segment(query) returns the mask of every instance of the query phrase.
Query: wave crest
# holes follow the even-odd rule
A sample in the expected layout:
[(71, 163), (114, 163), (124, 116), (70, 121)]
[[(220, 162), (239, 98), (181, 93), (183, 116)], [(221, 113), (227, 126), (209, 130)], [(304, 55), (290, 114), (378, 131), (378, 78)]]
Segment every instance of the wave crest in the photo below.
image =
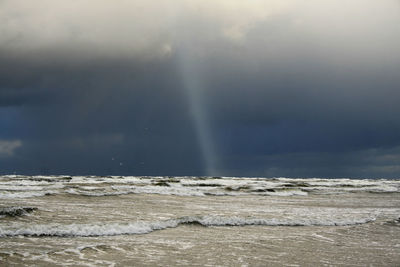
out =
[(175, 228), (180, 225), (191, 224), (195, 224), (207, 227), (218, 226), (216, 227), (229, 226), (246, 226), (250, 225), (271, 226), (343, 226), (369, 223), (375, 220), (375, 218), (366, 218), (347, 220), (314, 220), (306, 219), (290, 220), (268, 219), (233, 217), (211, 216), (187, 216), (174, 219), (152, 222), (138, 222), (125, 224), (117, 223), (91, 224), (81, 224), (59, 225), (53, 224), (39, 225), (35, 225), (25, 228), (20, 227), (11, 229), (0, 228), (0, 237), (25, 236), (47, 236), (70, 237), (83, 237), (106, 236), (122, 235), (145, 234), (158, 230), (170, 228)]
[(0, 217), (6, 217), (6, 216), (10, 217), (14, 217), (26, 215), (36, 210), (37, 210), (37, 208), (31, 207), (2, 207), (4, 208), (0, 208)]

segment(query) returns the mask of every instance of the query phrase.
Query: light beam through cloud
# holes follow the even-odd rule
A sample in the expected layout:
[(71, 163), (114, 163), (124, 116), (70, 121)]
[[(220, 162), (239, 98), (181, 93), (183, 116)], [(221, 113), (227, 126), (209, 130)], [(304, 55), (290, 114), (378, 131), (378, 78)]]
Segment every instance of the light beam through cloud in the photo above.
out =
[(192, 52), (188, 49), (181, 49), (180, 58), (179, 56), (182, 76), (183, 88), (187, 97), (197, 136), (203, 156), (207, 176), (217, 175), (218, 162), (217, 161), (217, 154), (215, 150), (215, 145), (213, 142), (212, 133), (208, 117), (208, 114), (204, 96), (204, 86), (199, 76), (198, 64)]

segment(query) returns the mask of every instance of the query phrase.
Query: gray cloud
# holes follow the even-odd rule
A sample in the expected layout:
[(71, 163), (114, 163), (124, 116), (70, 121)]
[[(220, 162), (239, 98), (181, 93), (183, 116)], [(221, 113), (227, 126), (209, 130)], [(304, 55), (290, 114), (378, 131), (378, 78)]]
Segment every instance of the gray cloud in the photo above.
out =
[[(332, 178), (336, 177), (351, 178), (398, 178), (399, 172), (398, 160), (400, 156), (400, 152), (399, 147), (393, 147), (391, 148), (379, 148), (333, 153), (309, 152), (287, 153), (278, 153), (270, 155), (263, 155), (238, 158), (231, 158), (230, 162), (246, 161), (241, 165), (235, 165), (231, 166), (226, 170), (229, 175), (238, 174), (269, 177), (328, 177)], [(240, 167), (244, 165), (249, 167), (245, 170)]]
[[(400, 8), (397, 0), (373, 1), (350, 0), (344, 4), (336, 0), (320, 1), (181, 1), (164, 0), (152, 3), (144, 1), (100, 1), (84, 0), (71, 2), (43, 0), (35, 1), (14, 0), (0, 2), (0, 128), (0, 140), (20, 140), (25, 144), (17, 149), (13, 158), (2, 159), (2, 171), (94, 173), (155, 174), (207, 174), (204, 146), (198, 127), (203, 125), (217, 164), (214, 174), (313, 176), (399, 176), (398, 165), (386, 157), (392, 149), (394, 156), (400, 143), (399, 100), (400, 72)], [(195, 84), (199, 100), (197, 109), (188, 93)], [(111, 157), (125, 164), (116, 166)], [(196, 118), (194, 111), (199, 109), (202, 114)], [(199, 117), (205, 121), (196, 124)]]

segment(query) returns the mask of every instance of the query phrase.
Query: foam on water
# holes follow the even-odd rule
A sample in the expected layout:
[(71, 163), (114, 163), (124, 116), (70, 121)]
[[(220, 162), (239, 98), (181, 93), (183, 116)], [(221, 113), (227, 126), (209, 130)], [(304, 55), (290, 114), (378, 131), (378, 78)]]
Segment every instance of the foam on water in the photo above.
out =
[[(126, 187), (127, 192), (141, 194), (139, 193), (150, 194), (170, 195), (187, 196), (204, 196), (206, 195), (202, 192), (198, 190), (194, 189), (189, 189), (182, 187), (176, 187), (154, 186), (142, 186), (140, 187)], [(113, 186), (112, 187), (112, 188), (118, 190), (123, 189), (123, 187)]]
[(376, 219), (372, 217), (336, 220), (332, 219), (269, 219), (251, 218), (233, 217), (211, 216), (188, 216), (174, 219), (152, 222), (139, 222), (123, 224), (119, 223), (89, 224), (71, 224), (67, 225), (55, 224), (48, 224), (14, 227), (4, 226), (0, 227), (0, 237), (25, 236), (48, 236), (71, 237), (108, 236), (121, 235), (144, 234), (150, 233), (157, 230), (161, 230), (169, 228), (174, 228), (186, 224), (195, 224), (207, 227), (214, 226), (222, 227), (223, 226), (247, 226), (251, 225), (268, 226), (343, 226), (370, 223)]
[(3, 217), (13, 217), (27, 215), (27, 214), (32, 212), (38, 208), (30, 207), (0, 207), (0, 216)]
[(55, 194), (59, 192), (58, 191), (48, 190), (46, 191), (31, 191), (13, 192), (14, 191), (9, 192), (5, 191), (1, 192), (0, 190), (0, 199), (7, 199), (24, 198), (41, 197), (47, 195)]
[(400, 180), (367, 180), (345, 179), (330, 179), (312, 178), (308, 179), (278, 178), (227, 178), (205, 177), (140, 177), (128, 176), (124, 177), (116, 176), (102, 177), (88, 176), (0, 176), (0, 199), (39, 197), (50, 194), (67, 194), (87, 196), (115, 196), (129, 194), (150, 194), (205, 197), (210, 196), (232, 196), (247, 195), (270, 196), (306, 196), (310, 194), (344, 194), (357, 192), (374, 193), (400, 193)]
[[(279, 178), (153, 177), (41, 176), (0, 176), (0, 262), (8, 266), (56, 265), (60, 263), (77, 266), (160, 265), (219, 265), (228, 266), (237, 265), (262, 266), (267, 262), (274, 265), (383, 265), (397, 266), (399, 251), (400, 180), (301, 179)], [(34, 206), (38, 212), (28, 213)], [(327, 194), (341, 194), (334, 197)], [(269, 253), (264, 253), (267, 245)]]
[(60, 184), (53, 184), (49, 185), (43, 186), (37, 185), (0, 185), (0, 190), (13, 191), (39, 191), (53, 189), (60, 189), (64, 187), (64, 185)]

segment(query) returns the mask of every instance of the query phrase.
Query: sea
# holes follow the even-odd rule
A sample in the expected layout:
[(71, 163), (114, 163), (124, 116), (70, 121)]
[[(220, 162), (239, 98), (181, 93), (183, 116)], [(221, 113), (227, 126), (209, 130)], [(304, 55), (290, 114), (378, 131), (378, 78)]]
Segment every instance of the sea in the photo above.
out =
[(400, 266), (400, 180), (378, 179), (266, 178), (228, 177), (84, 176), (40, 176), (2, 175), (0, 179), (0, 266)]

